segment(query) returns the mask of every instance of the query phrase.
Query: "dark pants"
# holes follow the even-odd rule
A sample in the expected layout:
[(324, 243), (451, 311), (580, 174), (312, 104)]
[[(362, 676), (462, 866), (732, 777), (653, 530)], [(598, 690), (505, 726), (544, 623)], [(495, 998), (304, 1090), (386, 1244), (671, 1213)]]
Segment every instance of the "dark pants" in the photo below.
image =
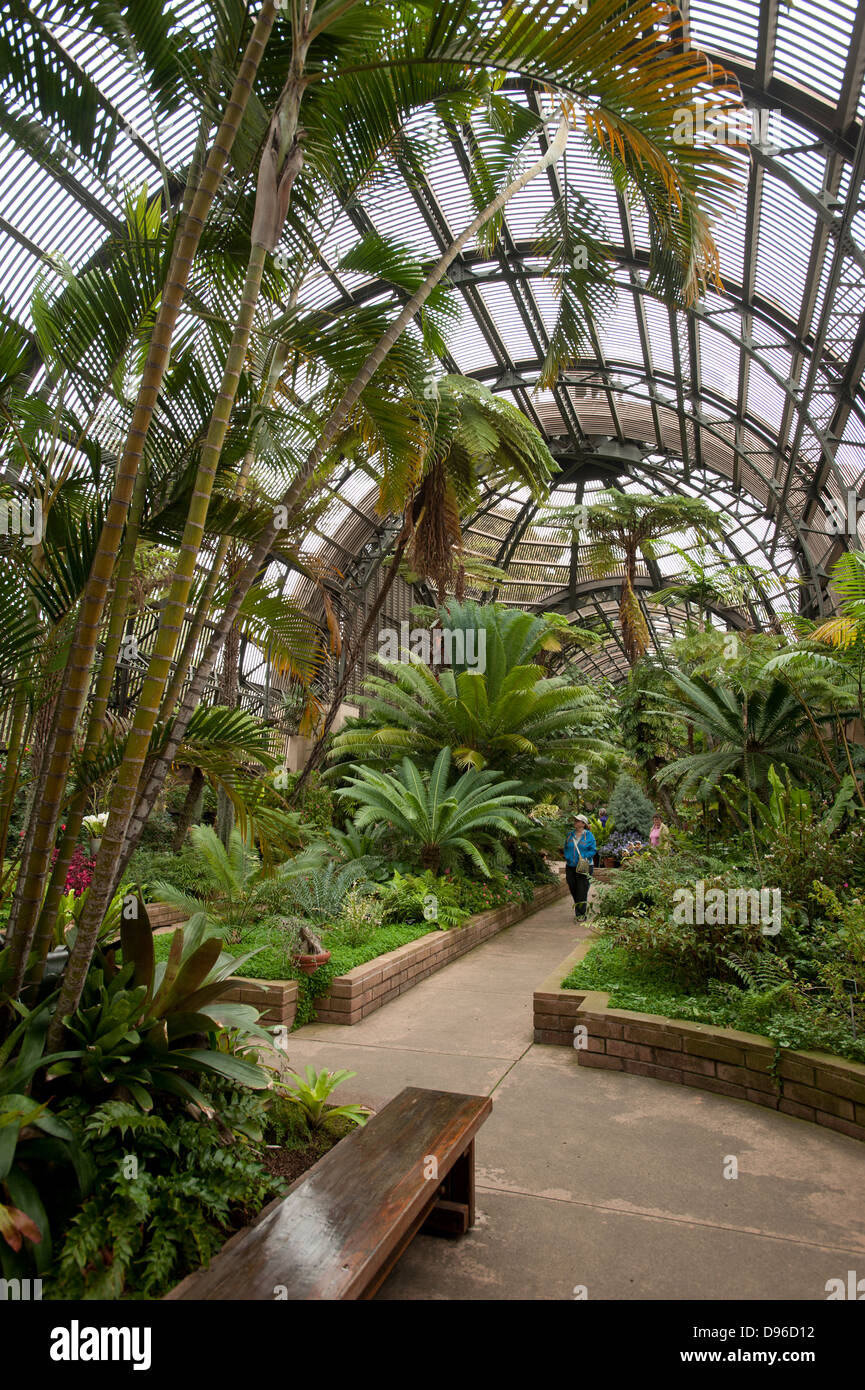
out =
[(578, 874), (574, 866), (566, 865), (566, 881), (575, 905), (575, 916), (585, 917), (587, 909), (587, 899), (590, 883), (590, 876), (586, 874)]

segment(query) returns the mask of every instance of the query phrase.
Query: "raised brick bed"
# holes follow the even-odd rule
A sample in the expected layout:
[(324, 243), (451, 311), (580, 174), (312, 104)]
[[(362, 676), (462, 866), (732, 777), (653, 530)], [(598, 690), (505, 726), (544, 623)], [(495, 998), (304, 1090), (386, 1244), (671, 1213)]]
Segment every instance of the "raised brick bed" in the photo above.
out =
[(188, 910), (165, 903), (148, 903), (146, 907), (148, 921), (153, 930), (163, 930), (169, 927), (183, 923), (188, 920), (189, 915)]
[[(328, 991), (316, 1001), (316, 1019), (320, 1022), (353, 1025), (403, 992), (500, 931), (562, 897), (568, 892), (564, 884), (554, 883), (537, 888), (532, 902), (513, 904), (474, 915), (462, 928), (431, 932), (403, 946), (356, 967), (343, 976), (334, 976)], [(237, 977), (235, 987), (223, 996), (231, 1001), (255, 1004), (265, 1010), (263, 1022), (292, 1024), (296, 1015), (297, 981), (262, 981)]]
[[(818, 1052), (782, 1050), (775, 1076), (776, 1048), (768, 1037), (608, 1007), (609, 993), (561, 989), (561, 983), (592, 946), (591, 940), (582, 943), (534, 992), (534, 1041), (574, 1048), (579, 1065), (652, 1077), (756, 1103), (836, 1130), (865, 1142), (865, 1065)], [(584, 1035), (574, 1030), (585, 1027)]]
[(253, 1005), (261, 1011), (261, 1022), (273, 1025), (284, 1025), (290, 1030), (294, 1023), (297, 1005), (298, 985), (297, 980), (258, 980), (237, 976), (233, 987), (220, 996), (221, 1000)]

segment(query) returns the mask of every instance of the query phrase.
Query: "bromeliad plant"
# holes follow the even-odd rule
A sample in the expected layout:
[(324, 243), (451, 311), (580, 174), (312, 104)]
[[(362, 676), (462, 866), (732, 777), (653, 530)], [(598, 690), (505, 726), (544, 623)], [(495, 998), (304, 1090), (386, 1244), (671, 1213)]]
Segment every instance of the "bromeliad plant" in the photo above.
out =
[[(107, 960), (89, 973), (80, 1007), (64, 1022), (72, 1047), (52, 1068), (52, 1077), (67, 1079), (60, 1086), (100, 1094), (108, 1087), (128, 1096), (145, 1112), (153, 1109), (153, 1092), (166, 1092), (208, 1108), (202, 1093), (189, 1079), (189, 1073), (222, 1077), (257, 1090), (269, 1086), (270, 1078), (258, 1064), (239, 1054), (273, 1040), (258, 1024), (258, 1011), (250, 1006), (223, 1001), (233, 976), (256, 952), (234, 957), (222, 953), (222, 938), (209, 934), (206, 916), (201, 912), (174, 933), (167, 962), (155, 962), (152, 932), (142, 919), (121, 921), (122, 968), (118, 970)], [(218, 1044), (225, 1029), (232, 1030), (233, 1051), (225, 1051)]]
[(396, 776), (353, 764), (346, 786), (336, 794), (358, 806), (354, 821), (361, 830), (380, 824), (391, 828), (409, 856), (415, 857), (422, 867), (437, 873), (441, 865), (467, 858), (488, 877), (492, 869), (478, 846), (482, 845), (496, 863), (506, 862), (501, 837), (517, 838), (531, 827), (527, 817), (519, 808), (530, 803), (532, 798), (519, 794), (520, 782), (500, 780), (500, 773), (468, 771), (448, 786), (451, 764), (451, 749), (445, 746), (438, 755), (430, 773), (424, 775), (409, 758), (404, 758)]
[(293, 1072), (287, 1072), (286, 1079), (290, 1092), (289, 1099), (302, 1109), (310, 1129), (314, 1131), (340, 1118), (348, 1119), (357, 1126), (365, 1125), (370, 1113), (359, 1105), (327, 1106), (328, 1099), (336, 1087), (355, 1076), (355, 1072), (344, 1070), (330, 1072), (325, 1069), (317, 1073), (311, 1065), (305, 1068), (305, 1080)]

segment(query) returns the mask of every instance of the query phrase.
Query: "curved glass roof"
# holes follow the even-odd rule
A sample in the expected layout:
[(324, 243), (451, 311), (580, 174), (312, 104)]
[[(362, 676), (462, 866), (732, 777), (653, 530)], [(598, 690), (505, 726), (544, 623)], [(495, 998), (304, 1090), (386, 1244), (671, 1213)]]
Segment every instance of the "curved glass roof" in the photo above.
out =
[[(715, 228), (723, 288), (710, 290), (688, 311), (672, 307), (647, 290), (648, 232), (643, 214), (627, 207), (573, 133), (564, 163), (533, 182), (509, 204), (494, 252), (469, 244), (449, 272), (462, 306), (440, 369), (476, 377), (517, 404), (542, 429), (561, 468), (548, 506), (589, 502), (604, 487), (705, 497), (726, 512), (726, 539), (715, 548), (718, 568), (743, 561), (797, 586), (786, 593), (759, 586), (755, 603), (719, 612), (733, 626), (767, 627), (792, 606), (815, 616), (828, 606), (827, 575), (844, 546), (864, 544), (865, 517), (859, 516), (858, 535), (837, 535), (837, 515), (849, 515), (865, 492), (865, 231), (863, 105), (865, 10), (852, 0), (820, 0), (789, 6), (778, 0), (686, 0), (681, 6), (691, 40), (736, 74), (752, 117), (745, 190), (734, 213)], [(122, 185), (156, 184), (162, 167), (178, 171), (191, 156), (195, 122), (188, 112), (155, 122), (133, 62), (123, 68), (81, 23), (59, 21), (58, 4), (36, 4), (55, 38), (96, 83), (126, 125), (104, 172), (72, 156), (59, 180), (9, 139), (10, 108), (0, 125), (0, 248), (5, 298), (24, 316), (40, 261), (59, 248), (74, 266), (84, 262), (122, 213)], [(604, 630), (606, 641), (581, 657), (588, 667), (617, 679), (627, 668), (616, 634), (617, 576), (594, 579), (574, 538), (545, 520), (545, 509), (518, 492), (485, 496), (465, 527), (466, 550), (506, 570), (508, 581), (482, 595), (522, 607), (553, 608)], [(349, 248), (372, 229), (398, 236), (431, 262), (475, 215), (467, 183), (469, 129), (439, 134), (434, 154), (395, 199), (393, 183), (373, 188), (336, 219), (302, 295), (303, 304), (327, 308), (396, 298), (392, 285), (337, 267)], [(564, 371), (551, 391), (536, 386), (555, 316), (554, 296), (533, 251), (540, 221), (559, 191), (560, 178), (580, 187), (601, 213), (618, 289), (613, 312), (592, 328), (592, 353)], [(341, 575), (334, 589), (343, 601), (358, 575), (371, 576), (394, 528), (375, 514), (375, 486), (368, 476), (348, 468), (332, 482), (332, 502), (307, 540)], [(656, 590), (682, 571), (683, 535), (659, 546), (656, 562), (639, 576), (639, 592)], [(683, 604), (646, 608), (652, 638), (661, 646), (687, 617)], [(294, 575), (297, 596), (314, 603), (313, 587)], [(177, 6), (191, 25), (201, 22), (196, 3)]]

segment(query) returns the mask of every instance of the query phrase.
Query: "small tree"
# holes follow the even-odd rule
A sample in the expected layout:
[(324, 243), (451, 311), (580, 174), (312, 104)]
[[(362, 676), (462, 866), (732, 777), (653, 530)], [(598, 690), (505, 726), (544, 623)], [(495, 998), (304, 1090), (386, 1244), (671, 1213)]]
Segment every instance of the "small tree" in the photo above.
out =
[(634, 779), (627, 774), (622, 774), (617, 781), (608, 808), (608, 815), (615, 823), (617, 830), (626, 833), (637, 832), (643, 839), (647, 838), (652, 825), (654, 810), (650, 802)]

